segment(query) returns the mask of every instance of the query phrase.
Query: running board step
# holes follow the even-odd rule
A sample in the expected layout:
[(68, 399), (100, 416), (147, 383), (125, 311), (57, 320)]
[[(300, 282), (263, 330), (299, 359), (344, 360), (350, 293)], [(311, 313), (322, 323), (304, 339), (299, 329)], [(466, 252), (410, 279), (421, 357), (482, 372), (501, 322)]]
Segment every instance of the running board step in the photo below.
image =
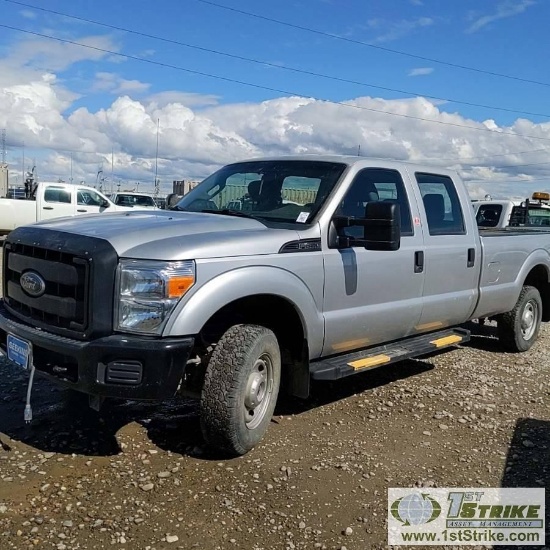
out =
[(470, 340), (470, 330), (455, 328), (414, 337), (352, 353), (330, 357), (311, 363), (310, 372), (313, 379), (318, 380), (335, 380), (367, 370), (435, 352), (435, 351), (466, 342)]

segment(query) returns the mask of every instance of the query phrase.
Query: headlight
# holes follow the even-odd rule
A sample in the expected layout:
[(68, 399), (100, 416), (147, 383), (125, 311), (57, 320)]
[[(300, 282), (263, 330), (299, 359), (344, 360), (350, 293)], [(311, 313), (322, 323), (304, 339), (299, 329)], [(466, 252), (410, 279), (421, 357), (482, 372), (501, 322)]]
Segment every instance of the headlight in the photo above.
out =
[(195, 261), (177, 261), (169, 262), (138, 260), (120, 260), (117, 272), (117, 288), (115, 310), (115, 330), (145, 334), (160, 334), (165, 322), (179, 300), (193, 285), (195, 281)]

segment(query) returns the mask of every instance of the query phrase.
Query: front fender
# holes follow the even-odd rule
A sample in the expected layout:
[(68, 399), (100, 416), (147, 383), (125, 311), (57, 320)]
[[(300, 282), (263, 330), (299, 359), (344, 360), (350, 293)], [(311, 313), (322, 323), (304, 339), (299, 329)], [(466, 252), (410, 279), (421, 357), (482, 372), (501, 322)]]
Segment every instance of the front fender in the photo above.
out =
[(323, 317), (316, 305), (314, 297), (306, 284), (294, 274), (282, 268), (262, 266), (237, 268), (214, 277), (195, 291), (189, 298), (184, 297), (170, 317), (164, 331), (163, 336), (193, 335), (198, 334), (207, 321), (221, 308), (236, 300), (254, 295), (265, 294), (280, 296), (290, 302), (295, 308), (301, 319), (305, 335), (308, 341), (310, 358), (319, 356), (322, 350), (324, 335), (324, 326)]

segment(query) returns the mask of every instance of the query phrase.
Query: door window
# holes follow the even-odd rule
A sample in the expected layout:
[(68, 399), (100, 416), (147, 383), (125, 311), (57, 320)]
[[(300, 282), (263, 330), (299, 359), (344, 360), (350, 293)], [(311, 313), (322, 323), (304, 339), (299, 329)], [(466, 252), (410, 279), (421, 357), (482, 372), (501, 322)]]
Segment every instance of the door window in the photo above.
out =
[(103, 199), (99, 194), (91, 190), (83, 189), (79, 189), (77, 195), (77, 205), (96, 206), (101, 206)]
[(70, 192), (61, 187), (47, 187), (45, 191), (44, 197), (44, 201), (50, 203), (60, 203), (71, 204), (71, 197)]
[(455, 188), (454, 183), (450, 177), (441, 175), (421, 173), (416, 173), (415, 176), (422, 195), (430, 235), (452, 235), (465, 234), (465, 229), (464, 220), (459, 198)]
[[(376, 201), (392, 202), (400, 206), (401, 230), (401, 236), (413, 235), (410, 207), (401, 175), (397, 170), (369, 168), (360, 171), (356, 176), (346, 194), (336, 215), (364, 218), (366, 203)], [(344, 229), (346, 235), (358, 238), (362, 237), (363, 227), (354, 226)]]

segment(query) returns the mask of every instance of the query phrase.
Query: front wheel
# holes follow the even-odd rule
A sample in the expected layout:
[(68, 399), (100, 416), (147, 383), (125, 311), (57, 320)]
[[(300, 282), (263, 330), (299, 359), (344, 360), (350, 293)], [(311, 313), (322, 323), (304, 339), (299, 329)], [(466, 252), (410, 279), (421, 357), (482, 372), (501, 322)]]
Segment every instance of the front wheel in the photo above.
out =
[(261, 440), (267, 429), (275, 407), (279, 389), (281, 373), (281, 358), (278, 342), (273, 332), (265, 327), (254, 325), (235, 325), (225, 332), (217, 344), (207, 367), (200, 405), (201, 429), (207, 443), (233, 456), (243, 455), (250, 450)]
[(514, 307), (511, 311), (501, 315), (498, 320), (498, 328), (499, 340), (502, 345), (509, 350), (515, 352), (520, 352), (527, 351), (537, 339), (538, 334), (542, 317), (542, 302), (539, 291), (535, 287), (529, 286), (524, 286)]

